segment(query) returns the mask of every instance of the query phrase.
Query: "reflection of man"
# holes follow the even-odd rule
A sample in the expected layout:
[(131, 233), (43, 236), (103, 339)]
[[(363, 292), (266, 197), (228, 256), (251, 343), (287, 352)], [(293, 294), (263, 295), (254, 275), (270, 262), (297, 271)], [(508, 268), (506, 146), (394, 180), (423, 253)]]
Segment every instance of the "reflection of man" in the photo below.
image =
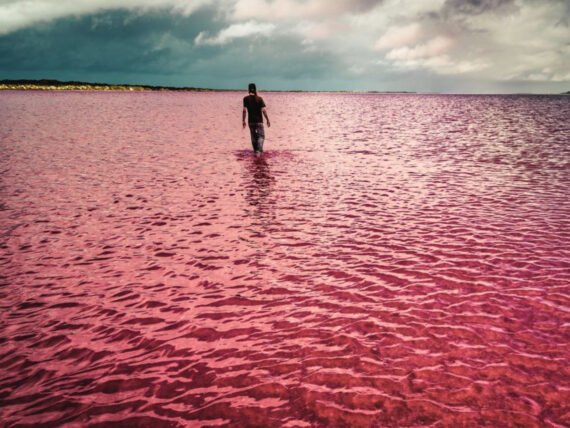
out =
[(264, 116), (267, 122), (267, 126), (270, 127), (270, 121), (268, 117), (265, 104), (262, 98), (257, 95), (256, 85), (254, 83), (250, 83), (248, 87), (249, 96), (244, 97), (243, 102), (242, 124), (244, 129), (246, 125), (245, 119), (247, 114), (253, 149), (256, 154), (260, 154), (263, 152), (264, 134), (263, 119), (262, 115)]
[(275, 180), (271, 173), (269, 166), (266, 160), (263, 156), (259, 156), (252, 159), (247, 168), (247, 176), (249, 181), (245, 187), (246, 191), (245, 198), (248, 203), (249, 207), (246, 211), (249, 217), (253, 218), (252, 226), (261, 226), (261, 230), (256, 230), (257, 233), (262, 233), (270, 225), (275, 218), (274, 205), (271, 201), (271, 192), (273, 184)]

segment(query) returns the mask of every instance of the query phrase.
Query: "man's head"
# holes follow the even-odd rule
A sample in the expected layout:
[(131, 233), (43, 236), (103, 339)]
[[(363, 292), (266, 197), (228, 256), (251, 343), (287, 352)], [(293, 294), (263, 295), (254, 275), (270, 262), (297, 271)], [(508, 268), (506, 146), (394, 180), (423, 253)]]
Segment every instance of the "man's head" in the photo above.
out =
[(254, 83), (250, 83), (248, 86), (248, 92), (252, 94), (257, 94), (256, 85)]

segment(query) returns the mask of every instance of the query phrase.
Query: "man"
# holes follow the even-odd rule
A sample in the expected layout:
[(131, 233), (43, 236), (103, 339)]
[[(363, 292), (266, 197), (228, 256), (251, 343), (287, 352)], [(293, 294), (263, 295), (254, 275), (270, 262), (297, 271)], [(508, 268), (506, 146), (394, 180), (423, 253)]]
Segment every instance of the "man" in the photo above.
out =
[(270, 127), (270, 121), (268, 117), (265, 104), (262, 98), (257, 95), (256, 85), (254, 83), (250, 83), (248, 87), (249, 96), (244, 97), (243, 102), (242, 124), (244, 129), (246, 125), (246, 112), (248, 117), (248, 121), (253, 149), (256, 155), (260, 155), (263, 151), (264, 136), (263, 117), (264, 116), (267, 122), (267, 126)]

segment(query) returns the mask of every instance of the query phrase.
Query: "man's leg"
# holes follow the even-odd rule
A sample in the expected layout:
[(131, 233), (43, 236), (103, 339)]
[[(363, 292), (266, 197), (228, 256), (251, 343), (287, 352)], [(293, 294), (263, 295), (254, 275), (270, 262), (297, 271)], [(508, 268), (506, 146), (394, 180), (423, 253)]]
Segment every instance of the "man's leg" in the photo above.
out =
[(256, 126), (252, 124), (249, 124), (249, 126), (251, 141), (254, 152), (257, 152), (258, 150), (257, 139), (257, 133)]
[(258, 151), (263, 152), (263, 146), (265, 137), (264, 133), (264, 129), (263, 124), (258, 124), (257, 127), (257, 143)]

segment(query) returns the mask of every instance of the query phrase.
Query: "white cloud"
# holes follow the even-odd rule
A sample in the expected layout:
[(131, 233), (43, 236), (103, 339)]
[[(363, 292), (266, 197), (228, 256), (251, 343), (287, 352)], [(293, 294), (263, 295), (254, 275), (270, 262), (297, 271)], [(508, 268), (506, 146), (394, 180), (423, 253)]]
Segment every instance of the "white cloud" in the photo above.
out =
[(420, 58), (432, 57), (437, 56), (449, 50), (453, 46), (454, 42), (452, 39), (442, 36), (438, 36), (425, 43), (411, 47), (405, 46), (391, 50), (386, 56), (386, 59), (393, 60), (412, 60)]
[(519, 12), (506, 18), (496, 17), (489, 17), (485, 19), (479, 17), (471, 23), (478, 32), (486, 33), (489, 47), (486, 56), (493, 64), (493, 78), (500, 80), (547, 82), (569, 82), (568, 76), (570, 72), (570, 46), (568, 42), (570, 38), (570, 27), (562, 22), (569, 17), (570, 6), (561, 1), (537, 2), (519, 1)]
[(549, 80), (548, 76), (546, 74), (538, 73), (533, 73), (529, 75), (528, 74), (527, 80), (534, 81), (544, 81)]
[(228, 43), (235, 39), (261, 35), (263, 36), (267, 36), (273, 32), (275, 28), (275, 25), (270, 23), (259, 23), (255, 21), (249, 21), (244, 23), (234, 24), (222, 30), (215, 37), (208, 37), (206, 32), (200, 32), (195, 39), (195, 45), (223, 45)]
[(335, 17), (346, 14), (357, 14), (369, 12), (379, 5), (383, 4), (385, 0), (306, 0), (302, 1), (296, 0), (235, 0), (233, 12), (233, 18), (239, 20), (255, 18), (269, 20), (306, 19), (315, 19), (319, 20), (324, 18)]
[(570, 71), (565, 73), (557, 73), (551, 76), (550, 80), (556, 82), (570, 82)]
[(331, 19), (333, 20), (320, 21), (316, 22), (312, 21), (305, 21), (296, 26), (294, 30), (306, 38), (313, 40), (328, 39), (339, 34), (345, 34), (350, 31), (350, 26), (344, 21)]
[(439, 56), (401, 59), (392, 62), (380, 61), (378, 63), (399, 70), (428, 70), (441, 75), (457, 75), (475, 72), (483, 70), (489, 67), (489, 64), (483, 60), (453, 60), (448, 54), (438, 55)]
[(375, 49), (379, 50), (397, 48), (417, 42), (423, 35), (422, 27), (416, 22), (403, 26), (394, 26), (389, 28), (380, 39), (378, 39), (375, 45)]
[(296, 7), (291, 1), (285, 0), (276, 0), (268, 5), (264, 0), (238, 0), (235, 5), (233, 15), (233, 19), (248, 19), (252, 18), (271, 19), (297, 18), (305, 16), (312, 16), (318, 12), (319, 4), (312, 2), (301, 4)]
[(386, 33), (380, 40), (384, 42), (383, 47), (392, 45), (399, 46), (391, 50), (385, 55), (384, 60), (377, 62), (386, 67), (397, 70), (427, 70), (442, 75), (457, 75), (484, 70), (491, 65), (483, 58), (465, 59), (460, 59), (460, 52), (452, 55), (451, 49), (461, 41), (447, 36), (438, 35), (424, 42), (413, 45), (401, 46), (405, 39), (417, 41), (425, 31), (418, 26), (400, 27)]

